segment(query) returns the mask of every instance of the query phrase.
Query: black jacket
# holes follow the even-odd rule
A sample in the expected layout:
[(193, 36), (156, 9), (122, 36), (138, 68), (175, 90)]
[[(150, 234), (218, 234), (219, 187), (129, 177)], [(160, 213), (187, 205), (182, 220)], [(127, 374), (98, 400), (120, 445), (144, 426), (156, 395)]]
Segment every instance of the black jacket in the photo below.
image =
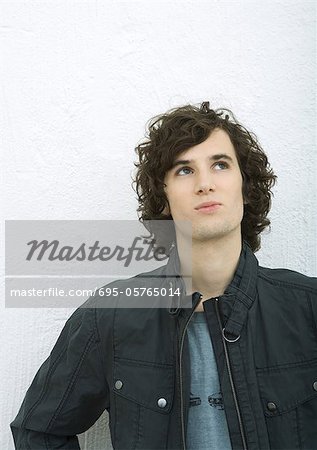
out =
[[(192, 308), (182, 308), (184, 296), (179, 307), (174, 304), (169, 308), (127, 308), (128, 302), (126, 287), (170, 287), (184, 289), (183, 278), (168, 279), (169, 268), (178, 262), (175, 250), (167, 265), (154, 271), (108, 285), (117, 288), (124, 293), (117, 296), (109, 309), (106, 297), (96, 296), (91, 298), (69, 318), (51, 353), (36, 375), (17, 416), (10, 425), (17, 449), (79, 449), (76, 435), (90, 428), (106, 408), (109, 414), (111, 436), (114, 449), (184, 449), (190, 392), (189, 352), (186, 331), (187, 325), (201, 296), (197, 291), (190, 297)], [(302, 449), (317, 449), (317, 280), (289, 270), (261, 268), (248, 245), (244, 244), (236, 274), (224, 295), (203, 302), (214, 349), (231, 441), (233, 450)], [(148, 297), (149, 302), (153, 302), (155, 297)]]

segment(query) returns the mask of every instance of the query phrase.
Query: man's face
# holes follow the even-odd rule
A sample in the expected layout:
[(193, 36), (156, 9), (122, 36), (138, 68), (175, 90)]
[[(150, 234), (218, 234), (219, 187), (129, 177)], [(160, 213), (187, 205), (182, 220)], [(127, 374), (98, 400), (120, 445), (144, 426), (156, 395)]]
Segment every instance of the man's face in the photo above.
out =
[[(218, 239), (235, 235), (239, 240), (241, 235), (241, 223), (243, 215), (242, 177), (234, 148), (227, 133), (220, 129), (215, 129), (205, 141), (188, 149), (176, 157), (173, 168), (167, 172), (164, 181), (166, 185), (165, 190), (169, 205), (165, 212), (170, 212), (174, 221), (188, 220), (192, 225), (192, 240), (205, 241), (209, 239)], [(212, 205), (204, 207), (205, 202)], [(176, 223), (176, 233), (178, 228)]]

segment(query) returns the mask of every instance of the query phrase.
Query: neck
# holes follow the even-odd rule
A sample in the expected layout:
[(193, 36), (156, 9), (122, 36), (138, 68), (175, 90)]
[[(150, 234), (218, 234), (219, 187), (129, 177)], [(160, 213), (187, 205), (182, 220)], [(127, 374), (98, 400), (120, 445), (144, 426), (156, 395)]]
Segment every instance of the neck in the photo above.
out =
[[(202, 301), (212, 297), (216, 297), (222, 295), (234, 276), (239, 261), (242, 245), (240, 232), (239, 235), (212, 240), (202, 242), (193, 240), (191, 248), (192, 256), (190, 259), (184, 245), (179, 245), (179, 240), (177, 243), (181, 274), (185, 275), (184, 279), (186, 287), (187, 295), (196, 291), (202, 293)], [(189, 277), (185, 277), (192, 272), (191, 283)], [(202, 310), (201, 302), (197, 310)]]

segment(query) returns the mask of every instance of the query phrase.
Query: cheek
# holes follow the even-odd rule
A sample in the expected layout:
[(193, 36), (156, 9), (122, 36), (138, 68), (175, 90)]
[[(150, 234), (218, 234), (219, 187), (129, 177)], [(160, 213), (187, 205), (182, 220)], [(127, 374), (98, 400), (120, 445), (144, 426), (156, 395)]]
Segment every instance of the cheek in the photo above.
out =
[(239, 201), (243, 203), (243, 195), (242, 186), (241, 186), (238, 194), (237, 197), (239, 200)]
[(232, 196), (232, 199), (234, 206), (235, 209), (241, 211), (239, 210), (243, 210), (244, 206), (244, 200), (242, 188), (242, 184), (241, 183), (237, 183), (233, 186), (232, 187), (233, 191), (231, 192), (235, 192), (235, 195)]
[(188, 195), (183, 192), (173, 192), (173, 197), (172, 195), (169, 199), (169, 204), (172, 215), (174, 219), (176, 218), (180, 218), (186, 216), (190, 209), (190, 206), (189, 199)]
[(169, 202), (170, 208), (176, 212), (178, 210), (182, 210), (184, 207), (184, 199), (183, 199), (179, 196), (173, 195)]
[(242, 176), (241, 178), (237, 184), (236, 186), (237, 198), (243, 201), (243, 183)]
[(232, 178), (227, 177), (229, 178), (225, 178), (221, 181), (221, 185), (219, 182), (219, 188), (233, 199), (238, 199), (242, 197), (243, 197), (243, 189), (242, 178), (241, 180), (237, 177)]
[(174, 187), (170, 187), (165, 191), (167, 195), (170, 205), (175, 205), (179, 204), (184, 203), (184, 198), (186, 198), (186, 196), (184, 194), (185, 190), (179, 186), (172, 186)]

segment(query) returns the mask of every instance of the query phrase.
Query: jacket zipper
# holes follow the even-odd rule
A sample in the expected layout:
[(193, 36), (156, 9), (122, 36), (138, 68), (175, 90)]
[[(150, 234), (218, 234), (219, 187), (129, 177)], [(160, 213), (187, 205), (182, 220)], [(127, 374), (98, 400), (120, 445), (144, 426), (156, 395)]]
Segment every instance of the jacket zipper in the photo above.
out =
[[(181, 418), (181, 422), (182, 438), (183, 450), (186, 450), (185, 437), (184, 416), (184, 407), (183, 392), (183, 388), (182, 367), (182, 357), (184, 341), (186, 331), (189, 323), (195, 311), (195, 307), (189, 317), (184, 327), (180, 342), (180, 356), (179, 365), (180, 387), (180, 396)], [(201, 294), (200, 299), (203, 298)]]
[(226, 364), (228, 372), (231, 388), (234, 400), (235, 407), (239, 423), (240, 431), (241, 436), (244, 450), (247, 450), (247, 447), (245, 435), (243, 427), (241, 415), (238, 403), (237, 398), (235, 387), (233, 381), (232, 373), (231, 368), (228, 352), (226, 340), (224, 339), (223, 332), (223, 328), (221, 322), (219, 311), (218, 298), (215, 298), (215, 306), (217, 318), (220, 329), (225, 354)]

